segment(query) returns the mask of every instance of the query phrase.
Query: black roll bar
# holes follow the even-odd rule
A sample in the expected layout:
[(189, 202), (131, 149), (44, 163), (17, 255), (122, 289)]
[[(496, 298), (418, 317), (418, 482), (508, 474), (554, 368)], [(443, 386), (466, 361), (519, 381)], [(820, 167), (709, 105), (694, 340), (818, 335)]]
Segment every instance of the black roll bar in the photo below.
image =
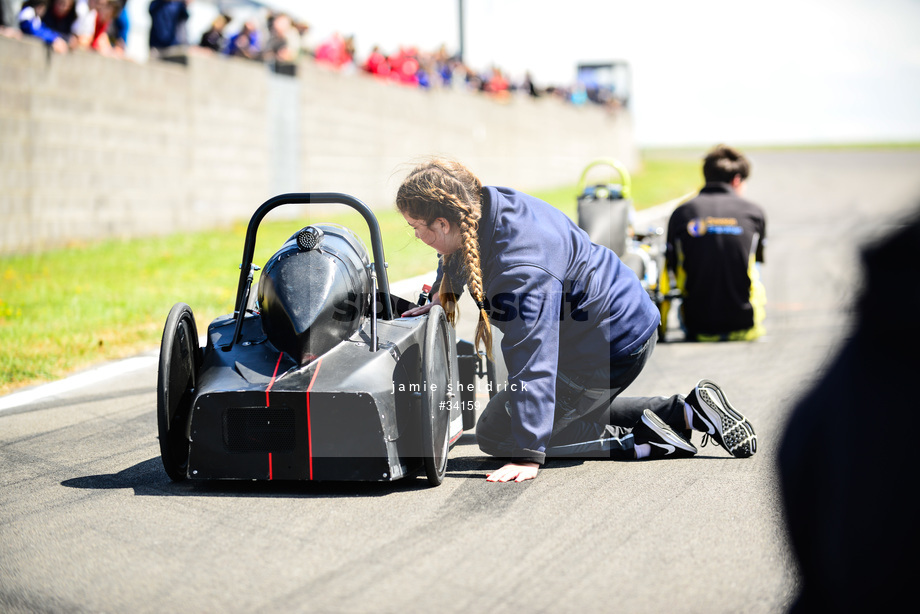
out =
[(240, 276), (235, 303), (237, 318), (237, 324), (231, 346), (238, 340), (246, 306), (244, 301), (248, 302), (248, 289), (251, 282), (251, 267), (255, 249), (257, 230), (263, 218), (272, 210), (284, 205), (295, 204), (340, 204), (348, 206), (359, 212), (367, 223), (371, 237), (371, 245), (379, 290), (383, 295), (383, 305), (385, 319), (393, 319), (392, 306), (384, 256), (382, 237), (376, 216), (368, 206), (356, 198), (342, 193), (285, 193), (269, 199), (258, 208), (250, 220), (247, 231), (240, 270)]

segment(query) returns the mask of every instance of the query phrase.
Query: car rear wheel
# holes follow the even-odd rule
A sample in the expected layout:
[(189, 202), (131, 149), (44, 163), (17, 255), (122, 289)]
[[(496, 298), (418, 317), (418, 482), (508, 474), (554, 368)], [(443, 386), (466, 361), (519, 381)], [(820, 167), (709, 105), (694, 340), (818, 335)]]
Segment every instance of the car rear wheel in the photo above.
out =
[(183, 303), (177, 303), (170, 311), (164, 329), (160, 351), (158, 378), (157, 401), (158, 434), (162, 461), (167, 474), (173, 482), (187, 479), (189, 449), (188, 428), (191, 406), (197, 386), (197, 379), (201, 358), (197, 329), (191, 308)]
[(443, 309), (436, 305), (429, 311), (422, 354), (422, 382), (423, 388), (421, 414), (421, 439), (425, 470), (429, 482), (433, 487), (441, 484), (445, 475), (449, 448), (449, 433), (451, 392), (448, 388), (452, 380), (448, 324)]

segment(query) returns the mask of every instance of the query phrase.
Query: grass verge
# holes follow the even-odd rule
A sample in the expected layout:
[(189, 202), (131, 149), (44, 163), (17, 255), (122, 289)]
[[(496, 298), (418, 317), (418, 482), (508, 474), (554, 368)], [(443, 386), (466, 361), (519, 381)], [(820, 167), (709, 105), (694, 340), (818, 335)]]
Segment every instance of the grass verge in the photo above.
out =
[[(0, 395), (33, 383), (55, 379), (92, 364), (131, 355), (158, 346), (167, 313), (177, 300), (191, 305), (201, 334), (213, 318), (232, 311), (246, 226), (241, 223), (225, 229), (134, 240), (111, 240), (28, 255), (0, 256)], [(701, 180), (698, 160), (657, 158), (647, 161), (633, 179), (633, 199), (638, 209), (651, 206), (699, 188)], [(376, 211), (381, 228), (390, 277), (395, 281), (424, 273), (434, 268), (434, 256), (429, 247), (416, 240), (396, 210)], [(369, 245), (369, 237), (363, 218), (345, 207), (291, 220), (278, 220), (269, 215), (261, 226), (254, 261), (261, 265), (297, 228), (320, 221), (339, 223), (353, 230)], [(575, 218), (577, 188), (573, 185), (533, 193)]]

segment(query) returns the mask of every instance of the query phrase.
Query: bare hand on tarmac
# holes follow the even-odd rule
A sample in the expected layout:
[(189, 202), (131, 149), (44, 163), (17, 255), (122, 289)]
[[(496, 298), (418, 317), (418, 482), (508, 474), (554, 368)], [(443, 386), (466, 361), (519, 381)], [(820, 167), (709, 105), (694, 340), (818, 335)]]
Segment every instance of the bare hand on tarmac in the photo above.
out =
[(523, 462), (519, 463), (508, 463), (499, 469), (487, 476), (487, 481), (494, 482), (506, 482), (510, 481), (521, 482), (527, 480), (534, 479), (538, 473), (539, 465), (533, 462)]

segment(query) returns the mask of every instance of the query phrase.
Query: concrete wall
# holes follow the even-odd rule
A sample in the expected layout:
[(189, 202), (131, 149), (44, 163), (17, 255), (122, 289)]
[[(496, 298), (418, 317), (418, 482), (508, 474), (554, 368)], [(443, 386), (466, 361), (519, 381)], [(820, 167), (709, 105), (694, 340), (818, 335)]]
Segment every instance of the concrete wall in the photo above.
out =
[(575, 183), (586, 164), (596, 157), (616, 157), (633, 167), (637, 161), (628, 114), (611, 115), (597, 108), (576, 108), (554, 100), (515, 98), (502, 104), (479, 94), (448, 90), (424, 91), (383, 83), (364, 75), (330, 72), (306, 60), (293, 78), (271, 73), (264, 65), (221, 57), (191, 55), (186, 66), (164, 62), (139, 64), (82, 53), (51, 55), (38, 41), (0, 39), (0, 253), (21, 252), (112, 236), (139, 236), (210, 227), (248, 218), (257, 206), (274, 194), (287, 191), (336, 191), (350, 193), (373, 207), (391, 207), (397, 186), (413, 162), (435, 153), (463, 160), (486, 183), (534, 189)]

